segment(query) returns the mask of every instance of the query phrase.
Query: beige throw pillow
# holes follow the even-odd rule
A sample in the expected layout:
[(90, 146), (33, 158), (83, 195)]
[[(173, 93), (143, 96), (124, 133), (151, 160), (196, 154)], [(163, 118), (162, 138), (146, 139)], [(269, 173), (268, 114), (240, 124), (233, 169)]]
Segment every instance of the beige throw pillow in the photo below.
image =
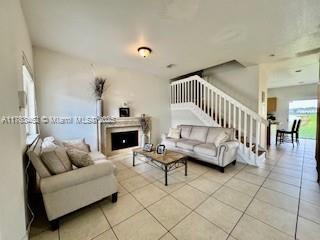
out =
[(171, 138), (176, 139), (180, 139), (181, 129), (179, 128), (170, 128), (169, 130), (168, 137)]
[(94, 162), (91, 157), (88, 153), (88, 152), (83, 151), (73, 148), (67, 150), (67, 153), (73, 165), (74, 165), (79, 168), (88, 166), (94, 164)]
[(213, 142), (216, 147), (217, 147), (221, 144), (225, 142), (229, 139), (229, 136), (227, 132), (221, 132), (214, 140), (214, 142)]
[(42, 161), (49, 171), (50, 173), (54, 175), (66, 172), (72, 170), (72, 165), (64, 148), (59, 146), (57, 146), (53, 149), (51, 148), (47, 149), (43, 149), (42, 153), (41, 153), (40, 157)]
[(81, 138), (83, 139), (64, 140), (63, 143), (63, 145), (68, 149), (74, 148), (88, 153), (89, 151), (90, 153), (90, 148), (88, 144), (85, 143), (85, 139)]

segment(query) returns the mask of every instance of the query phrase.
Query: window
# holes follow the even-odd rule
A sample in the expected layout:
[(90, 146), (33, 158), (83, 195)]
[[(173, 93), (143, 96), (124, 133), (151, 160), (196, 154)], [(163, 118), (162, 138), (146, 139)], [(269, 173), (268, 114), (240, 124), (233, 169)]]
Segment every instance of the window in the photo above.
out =
[[(24, 111), (24, 115), (29, 119), (35, 119), (36, 115), (36, 108), (35, 93), (35, 89), (34, 82), (32, 76), (25, 65), (24, 64), (22, 68), (23, 72), (23, 85), (24, 91), (26, 94), (26, 105)], [(26, 124), (26, 134), (28, 135), (32, 135), (37, 133), (37, 127), (36, 123), (32, 122), (28, 124)]]
[(299, 132), (300, 138), (302, 138), (315, 139), (316, 135), (316, 123), (317, 105), (317, 101), (318, 100), (314, 99), (312, 100), (303, 100), (291, 101), (289, 104), (289, 124), (291, 127), (294, 120), (295, 119), (301, 119), (300, 131)]

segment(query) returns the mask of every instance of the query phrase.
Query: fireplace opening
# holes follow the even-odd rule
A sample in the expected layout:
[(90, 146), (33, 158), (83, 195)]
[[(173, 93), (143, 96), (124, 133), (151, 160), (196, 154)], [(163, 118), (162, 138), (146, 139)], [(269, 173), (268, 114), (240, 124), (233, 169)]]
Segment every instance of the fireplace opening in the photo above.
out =
[(135, 131), (117, 132), (111, 133), (111, 140), (112, 150), (117, 150), (131, 147), (138, 146), (138, 132), (137, 130)]

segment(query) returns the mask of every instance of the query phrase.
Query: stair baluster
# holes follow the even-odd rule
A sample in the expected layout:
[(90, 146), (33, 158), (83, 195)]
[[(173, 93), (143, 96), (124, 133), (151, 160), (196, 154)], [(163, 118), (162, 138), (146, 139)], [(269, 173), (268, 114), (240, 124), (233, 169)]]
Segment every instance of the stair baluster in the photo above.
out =
[(172, 109), (188, 109), (194, 112), (196, 116), (209, 126), (216, 126), (231, 127), (235, 129), (234, 137), (237, 138), (241, 146), (238, 152), (239, 156), (250, 164), (256, 165), (258, 164), (257, 160), (265, 159), (265, 146), (262, 146), (261, 143), (266, 144), (260, 138), (265, 135), (261, 133), (262, 129), (266, 130), (267, 121), (256, 113), (233, 98), (198, 76), (192, 76), (185, 79), (172, 82), (170, 86), (170, 101)]

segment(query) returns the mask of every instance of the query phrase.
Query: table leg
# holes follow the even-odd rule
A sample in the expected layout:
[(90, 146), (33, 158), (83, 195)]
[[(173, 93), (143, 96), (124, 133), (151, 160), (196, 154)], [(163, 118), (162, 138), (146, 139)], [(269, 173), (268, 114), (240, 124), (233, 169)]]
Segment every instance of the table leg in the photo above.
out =
[(185, 160), (185, 176), (187, 176), (187, 168), (188, 168), (187, 164), (187, 160)]
[(166, 165), (165, 167), (165, 186), (169, 185), (167, 183), (167, 177), (168, 169)]

